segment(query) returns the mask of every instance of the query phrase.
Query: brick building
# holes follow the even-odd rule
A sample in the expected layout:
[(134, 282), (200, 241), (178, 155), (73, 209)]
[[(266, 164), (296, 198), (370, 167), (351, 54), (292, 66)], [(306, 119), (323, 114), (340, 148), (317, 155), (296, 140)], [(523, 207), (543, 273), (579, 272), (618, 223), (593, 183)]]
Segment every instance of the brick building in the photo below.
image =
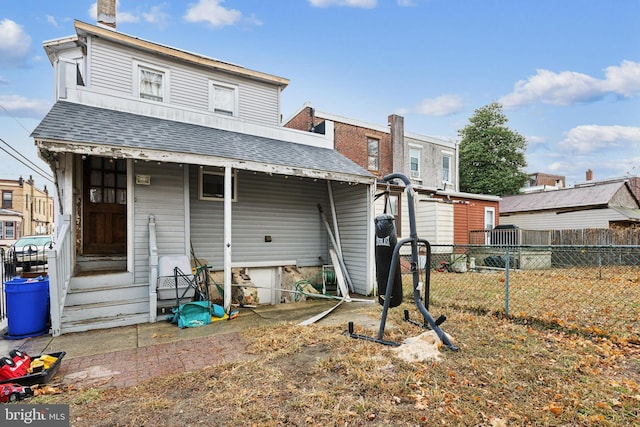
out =
[(1, 208), (5, 210), (16, 212), (21, 216), (21, 222), (11, 221), (1, 221), (2, 232), (0, 238), (7, 241), (16, 240), (22, 236), (41, 234), (49, 234), (53, 233), (54, 202), (45, 185), (42, 189), (37, 188), (31, 175), (27, 180), (20, 178), (16, 180), (0, 179), (0, 192), (2, 197)]

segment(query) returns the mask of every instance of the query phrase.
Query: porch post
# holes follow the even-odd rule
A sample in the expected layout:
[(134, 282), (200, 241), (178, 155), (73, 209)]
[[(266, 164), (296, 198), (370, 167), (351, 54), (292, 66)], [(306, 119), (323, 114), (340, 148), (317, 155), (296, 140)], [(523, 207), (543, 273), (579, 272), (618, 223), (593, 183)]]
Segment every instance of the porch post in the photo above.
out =
[(232, 200), (233, 196), (232, 189), (232, 168), (228, 166), (225, 167), (224, 184), (224, 273), (223, 285), (224, 299), (223, 303), (225, 312), (229, 313), (231, 308), (231, 298), (232, 288), (231, 284), (232, 278), (231, 266), (232, 256), (232, 250), (231, 245), (232, 237), (232, 233), (231, 229), (232, 225)]

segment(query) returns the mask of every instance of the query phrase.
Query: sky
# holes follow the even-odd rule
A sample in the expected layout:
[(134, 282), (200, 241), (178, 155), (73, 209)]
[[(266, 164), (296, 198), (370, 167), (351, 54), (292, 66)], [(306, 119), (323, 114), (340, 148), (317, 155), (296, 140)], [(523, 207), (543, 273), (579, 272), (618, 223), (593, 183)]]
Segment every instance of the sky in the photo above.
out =
[[(459, 142), (459, 132), (479, 108), (494, 102), (502, 104), (509, 128), (527, 139), (526, 171), (564, 175), (568, 186), (585, 181), (586, 171), (591, 169), (595, 180), (640, 175), (640, 0), (235, 0), (147, 1), (119, 0), (117, 11), (117, 29), (124, 33), (289, 79), (289, 85), (281, 94), (281, 111), (285, 121), (307, 102), (320, 111), (384, 126), (390, 113), (404, 116), (405, 131)], [(37, 186), (50, 185), (51, 168), (39, 159), (30, 134), (53, 104), (53, 70), (41, 42), (75, 34), (72, 20), (96, 23), (96, 1), (0, 0), (0, 179), (33, 176)]]

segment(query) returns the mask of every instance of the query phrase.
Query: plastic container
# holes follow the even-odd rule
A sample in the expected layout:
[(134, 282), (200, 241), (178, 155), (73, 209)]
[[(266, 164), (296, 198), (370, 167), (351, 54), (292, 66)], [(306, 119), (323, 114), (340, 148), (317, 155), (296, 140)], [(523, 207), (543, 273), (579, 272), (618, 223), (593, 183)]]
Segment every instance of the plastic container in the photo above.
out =
[(49, 308), (49, 278), (41, 276), (36, 278), (15, 278), (5, 283), (5, 289), (7, 309), (8, 331), (4, 337), (7, 339), (18, 339), (42, 335), (48, 332)]

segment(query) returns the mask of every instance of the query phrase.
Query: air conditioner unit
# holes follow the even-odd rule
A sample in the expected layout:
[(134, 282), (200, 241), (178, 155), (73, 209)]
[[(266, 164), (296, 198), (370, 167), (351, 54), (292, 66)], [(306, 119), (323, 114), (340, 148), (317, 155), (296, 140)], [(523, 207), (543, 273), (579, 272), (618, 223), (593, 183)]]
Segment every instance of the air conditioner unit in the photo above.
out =
[(413, 169), (410, 173), (411, 178), (419, 178), (420, 176), (420, 175), (419, 171), (414, 171)]

